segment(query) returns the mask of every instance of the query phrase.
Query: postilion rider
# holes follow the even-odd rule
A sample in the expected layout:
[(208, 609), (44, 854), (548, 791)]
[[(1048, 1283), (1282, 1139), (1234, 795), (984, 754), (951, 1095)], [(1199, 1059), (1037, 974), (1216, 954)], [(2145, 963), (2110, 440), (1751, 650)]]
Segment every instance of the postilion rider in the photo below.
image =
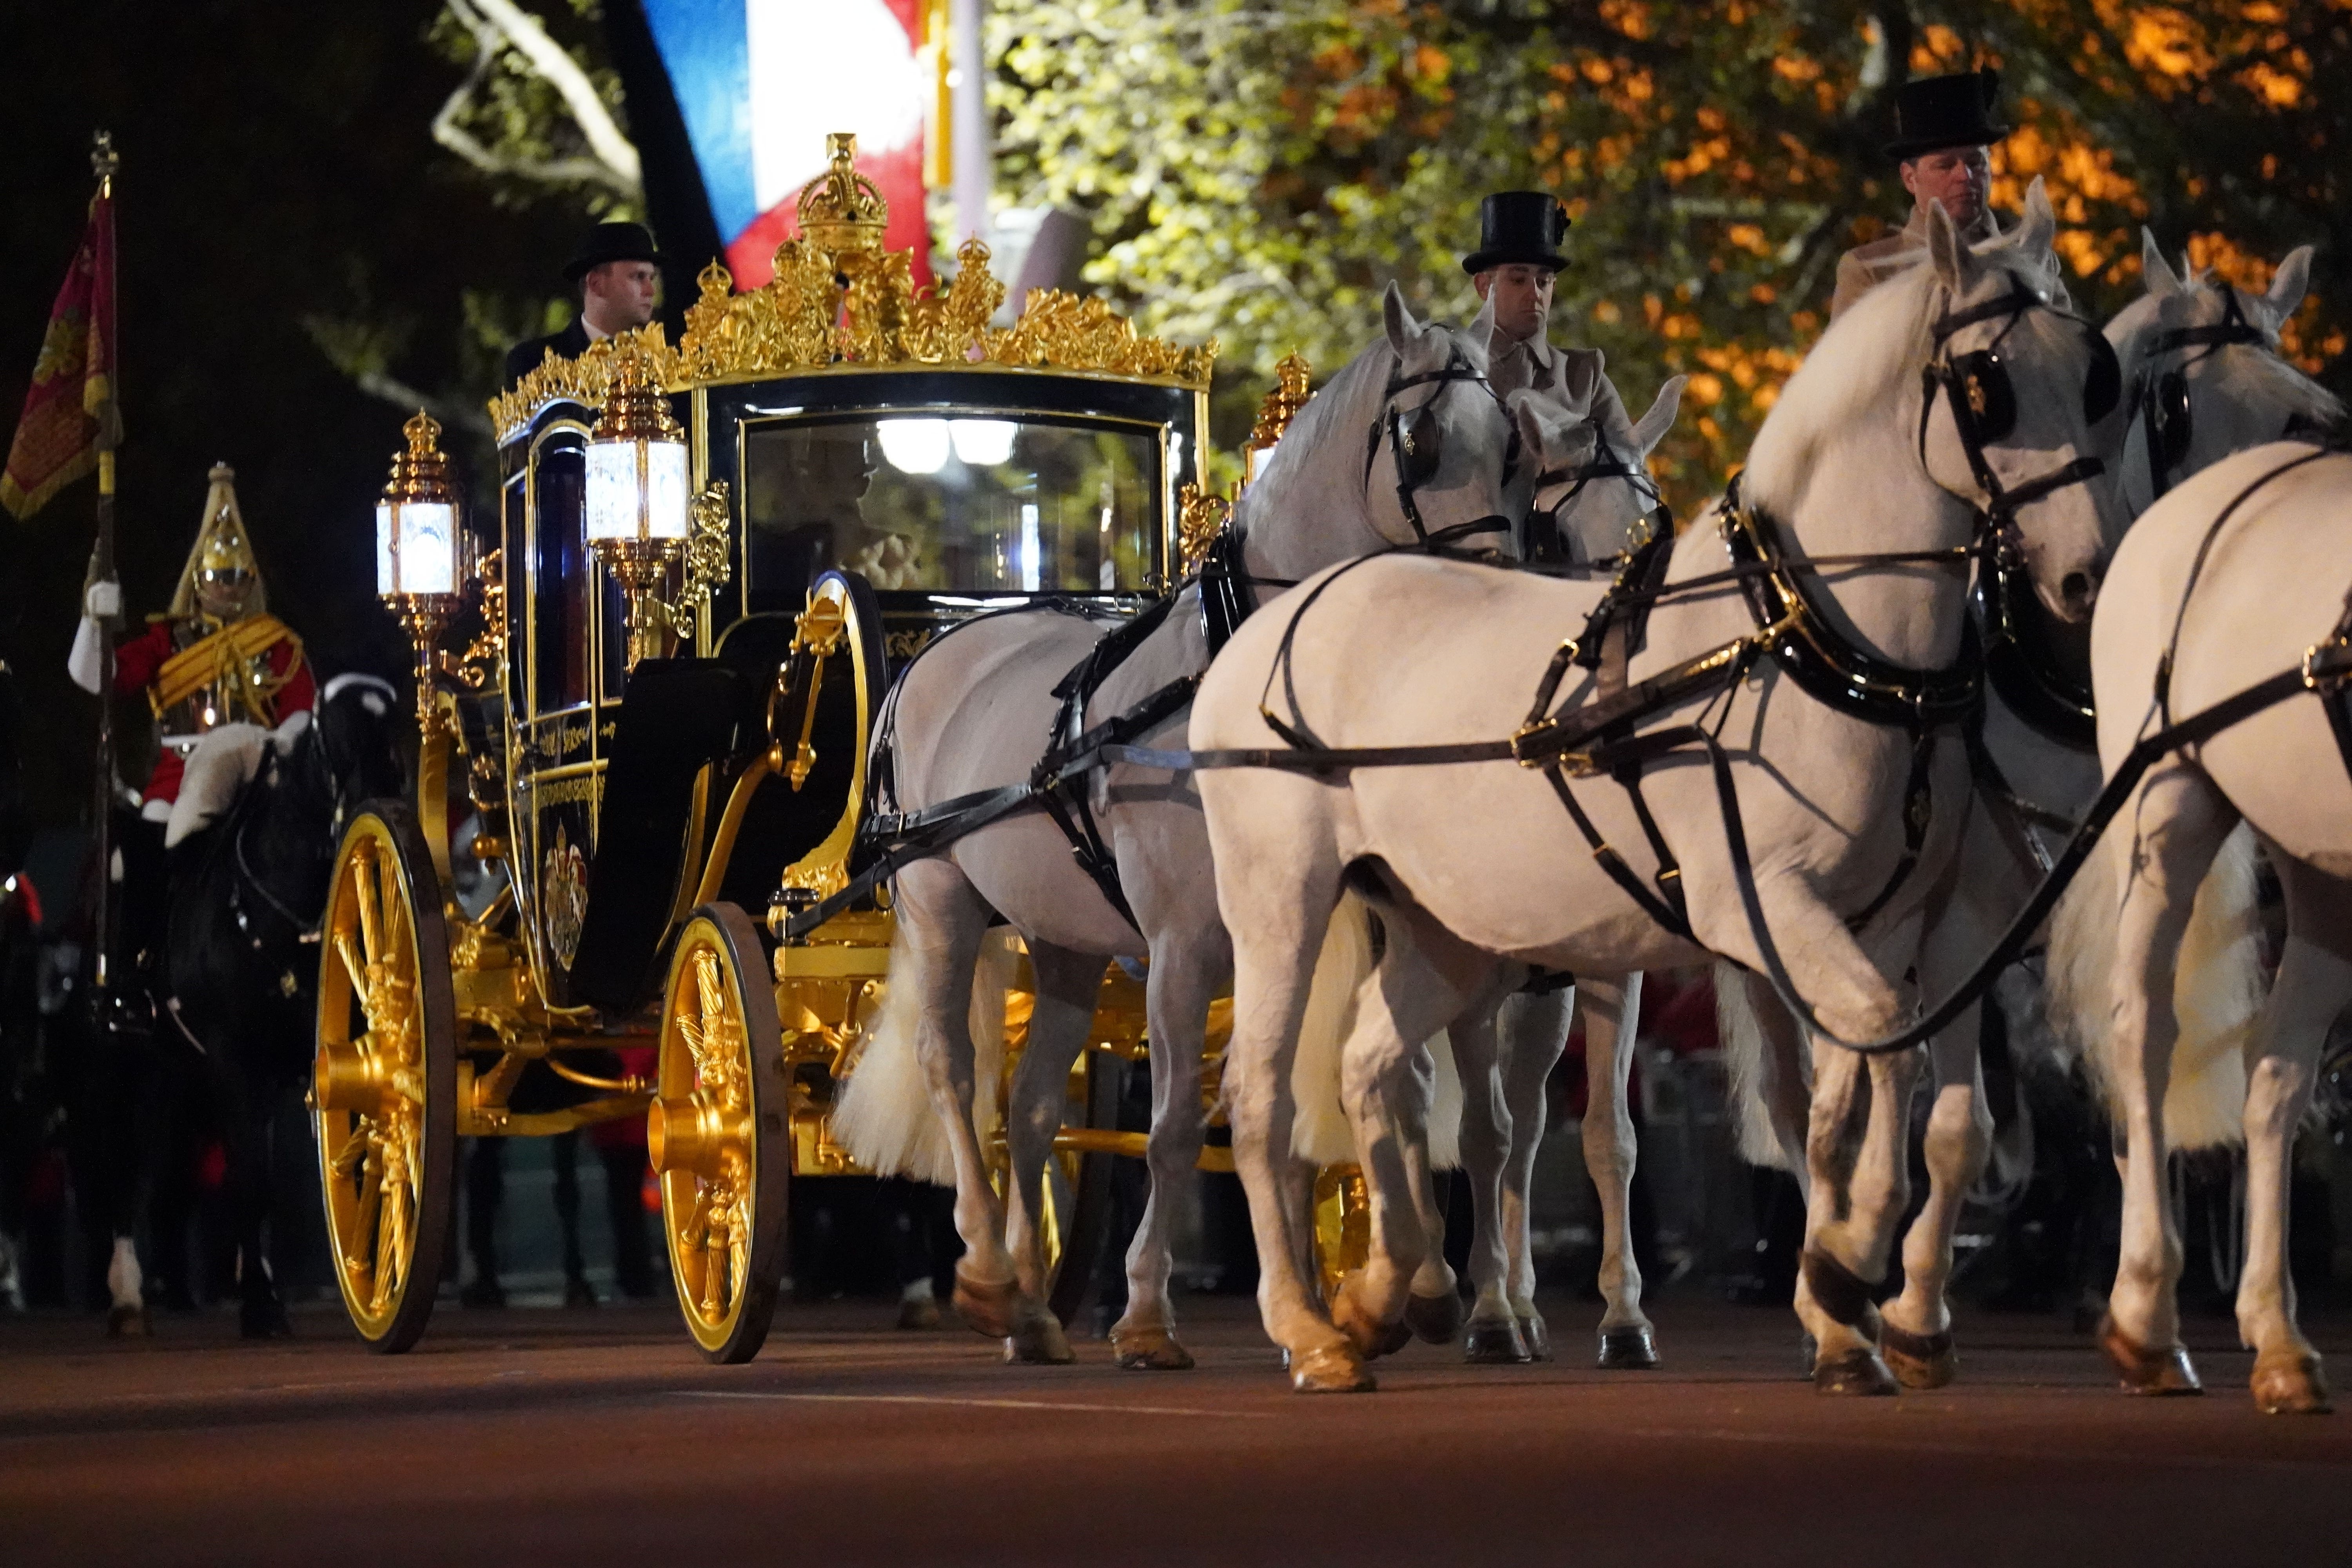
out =
[(564, 359), (576, 359), (594, 342), (645, 326), (652, 321), (658, 302), (662, 258), (650, 229), (633, 222), (606, 222), (593, 226), (563, 269), (564, 279), (579, 290), (580, 309), (573, 321), (560, 332), (518, 343), (508, 353), (503, 384), (509, 389), (525, 374), (540, 366), (549, 353)]
[[(1897, 136), (1884, 151), (1897, 163), (1901, 183), (1913, 198), (1913, 208), (1902, 230), (1849, 250), (1840, 259), (1831, 313), (1832, 321), (1866, 291), (1924, 258), (1929, 206), (1941, 205), (1965, 242), (1973, 245), (1998, 237), (2003, 231), (1990, 205), (1990, 148), (2010, 133), (2008, 128), (1993, 123), (1990, 117), (1999, 89), (1999, 72), (1989, 68), (1916, 79), (1901, 85), (1896, 100)], [(2067, 301), (2063, 287), (2053, 275), (2053, 298), (2063, 305)]]
[[(1487, 345), (1489, 384), (1499, 399), (1523, 389), (1539, 390), (1573, 406), (1584, 407), (1622, 458), (1632, 454), (1631, 419), (1603, 369), (1605, 359), (1601, 350), (1555, 347), (1549, 341), (1547, 329), (1557, 274), (1569, 265), (1559, 247), (1571, 223), (1561, 203), (1547, 192), (1512, 191), (1489, 195), (1480, 204), (1481, 243), (1463, 262), (1484, 305), (1468, 331), (1472, 340)], [(1540, 558), (1563, 548), (1558, 540), (1528, 541), (1530, 554)]]
[[(247, 722), (272, 729), (314, 704), (317, 689), (299, 637), (267, 611), (265, 588), (235, 494), (233, 469), (223, 464), (213, 468), (202, 522), (168, 609), (115, 650), (114, 690), (121, 696), (144, 692), (158, 730), (160, 752), (142, 795), (137, 822), (121, 836), (125, 948), (142, 969), (157, 965), (166, 911), (163, 826), (178, 796), (187, 756), (205, 732), (223, 723)], [(77, 684), (95, 695), (100, 685), (102, 620), (121, 615), (121, 585), (111, 579), (90, 584), (85, 594), (84, 616), (68, 659), (68, 672)]]

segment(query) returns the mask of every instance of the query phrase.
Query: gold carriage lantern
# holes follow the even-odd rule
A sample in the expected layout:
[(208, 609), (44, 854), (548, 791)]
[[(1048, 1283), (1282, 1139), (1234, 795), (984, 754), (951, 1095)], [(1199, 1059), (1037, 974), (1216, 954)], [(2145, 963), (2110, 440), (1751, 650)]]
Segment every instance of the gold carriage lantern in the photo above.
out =
[(656, 591), (686, 547), (689, 528), (688, 460), (685, 435), (641, 361), (623, 358), (586, 452), (586, 532), (591, 551), (622, 587), (627, 608), (628, 665), (662, 651), (670, 618)]
[(465, 540), (445, 457), (437, 444), (441, 426), (422, 409), (403, 426), (407, 447), (394, 458), (391, 475), (375, 510), (378, 595), (407, 630), (417, 658), (417, 698), (421, 720), (430, 724), (433, 709), (433, 662), (435, 644), (458, 608)]

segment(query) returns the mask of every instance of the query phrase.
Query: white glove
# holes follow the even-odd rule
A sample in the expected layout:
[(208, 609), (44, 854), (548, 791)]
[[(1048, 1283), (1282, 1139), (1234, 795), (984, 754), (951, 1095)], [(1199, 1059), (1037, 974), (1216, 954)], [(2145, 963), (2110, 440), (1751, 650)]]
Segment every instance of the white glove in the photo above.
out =
[(90, 584), (85, 595), (85, 613), (90, 618), (103, 621), (118, 617), (121, 612), (121, 593), (119, 582), (110, 579)]

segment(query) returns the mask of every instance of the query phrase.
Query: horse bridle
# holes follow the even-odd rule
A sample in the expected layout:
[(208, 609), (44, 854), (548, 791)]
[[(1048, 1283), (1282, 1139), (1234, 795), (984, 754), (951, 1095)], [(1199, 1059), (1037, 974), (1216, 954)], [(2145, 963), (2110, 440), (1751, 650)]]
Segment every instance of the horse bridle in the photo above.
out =
[[(2085, 423), (2095, 424), (2112, 411), (2120, 396), (2120, 371), (2112, 348), (2095, 324), (2059, 308), (2021, 282), (2000, 297), (1938, 317), (1930, 331), (1937, 355), (1923, 370), (1918, 447), (1923, 470), (1934, 477), (1926, 452), (1927, 427), (1939, 390), (1948, 400), (1971, 473), (1985, 500), (1974, 507), (1986, 527), (1989, 546), (2021, 560), (2023, 549), (2016, 516), (2024, 507), (2072, 485), (2084, 483), (2105, 471), (2104, 461), (2095, 456), (2082, 456), (2056, 469), (2013, 487), (2004, 487), (1986, 458), (1985, 448), (2003, 438), (2015, 426), (2016, 399), (1999, 345), (2030, 310), (2047, 310), (2075, 324), (2092, 348), (2093, 361), (2083, 395)], [(1948, 348), (1950, 338), (1968, 326), (2006, 317), (2003, 326), (1988, 347), (1954, 356)]]
[[(1442, 428), (1434, 410), (1451, 384), (1466, 382), (1479, 384), (1504, 415), (1508, 436), (1502, 479), (1507, 485), (1521, 455), (1518, 427), (1487, 377), (1471, 364), (1458, 342), (1450, 342), (1446, 362), (1437, 369), (1402, 376), (1392, 371), (1383, 393), (1384, 411), (1369, 430), (1364, 482), (1369, 490), (1372, 467), (1384, 437), (1395, 460), (1399, 504), (1421, 547), (1443, 549), (1480, 534), (1511, 532), (1511, 520), (1494, 513), (1433, 531), (1426, 527), (1417, 501), (1417, 491), (1434, 479), (1442, 459)], [(1412, 410), (1399, 409), (1395, 401), (1402, 393), (1426, 384), (1437, 388)]]
[[(2269, 349), (2271, 340), (2243, 316), (2235, 289), (2223, 284), (2224, 310), (2218, 321), (2168, 331), (2158, 335), (2148, 350), (2148, 363), (2133, 380), (2131, 409), (2141, 424), (2152, 500), (2163, 498), (2170, 487), (2170, 472), (2186, 459), (2192, 435), (2191, 413), (2187, 384), (2187, 372), (2222, 347), (2237, 343)], [(2200, 348), (2204, 351), (2159, 374), (2154, 363), (2166, 354), (2188, 348)]]
[[(1596, 429), (1597, 452), (1593, 459), (1580, 468), (1548, 469), (1538, 474), (1533, 485), (1538, 495), (1548, 486), (1567, 483), (1570, 488), (1550, 508), (1530, 509), (1528, 560), (1545, 560), (1547, 542), (1560, 544), (1558, 515), (1575, 502), (1593, 480), (1620, 478), (1631, 483), (1650, 504), (1630, 529), (1627, 549), (1617, 557), (1582, 564), (1603, 567), (1621, 563), (1635, 550), (1652, 539), (1671, 537), (1675, 531), (1674, 512), (1643, 464), (1617, 453)], [(1546, 539), (1536, 538), (1534, 521), (1540, 517), (1548, 526)]]

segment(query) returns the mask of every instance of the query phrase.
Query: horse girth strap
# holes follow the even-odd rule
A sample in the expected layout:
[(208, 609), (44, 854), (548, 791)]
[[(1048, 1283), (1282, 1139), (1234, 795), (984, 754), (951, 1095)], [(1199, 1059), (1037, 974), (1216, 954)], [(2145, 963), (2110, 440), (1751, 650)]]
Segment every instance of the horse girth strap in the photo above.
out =
[(301, 642), (289, 627), (270, 615), (257, 614), (229, 624), (175, 654), (163, 663), (153, 683), (151, 700), (158, 712), (165, 711), (226, 677), (236, 677), (240, 689), (244, 687), (243, 674), (254, 659), (263, 657), (281, 643), (290, 643), (299, 656)]

